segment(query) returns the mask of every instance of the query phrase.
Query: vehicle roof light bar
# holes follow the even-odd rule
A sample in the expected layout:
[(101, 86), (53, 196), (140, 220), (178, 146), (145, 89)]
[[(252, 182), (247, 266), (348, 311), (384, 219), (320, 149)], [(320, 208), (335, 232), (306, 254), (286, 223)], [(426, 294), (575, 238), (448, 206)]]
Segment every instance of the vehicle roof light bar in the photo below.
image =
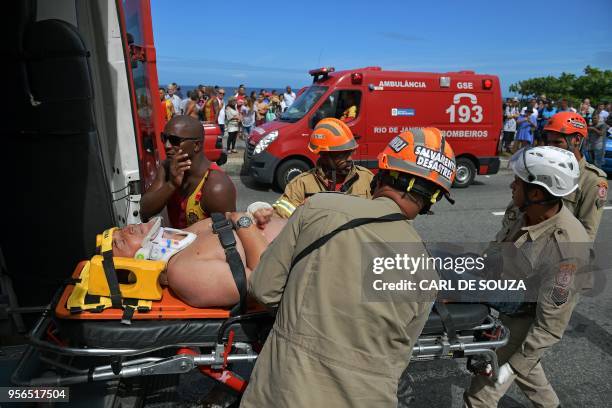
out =
[(309, 75), (313, 76), (313, 83), (315, 83), (321, 80), (323, 80), (327, 79), (330, 73), (335, 72), (335, 68), (333, 67), (322, 67), (320, 68), (314, 69), (309, 71)]

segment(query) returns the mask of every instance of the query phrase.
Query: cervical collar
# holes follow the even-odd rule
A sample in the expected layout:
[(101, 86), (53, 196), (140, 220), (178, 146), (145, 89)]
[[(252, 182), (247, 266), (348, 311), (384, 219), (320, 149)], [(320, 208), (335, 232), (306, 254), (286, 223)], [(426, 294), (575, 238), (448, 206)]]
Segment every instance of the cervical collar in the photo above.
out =
[(136, 252), (135, 259), (157, 260), (168, 261), (171, 257), (191, 244), (196, 238), (196, 234), (177, 229), (161, 227), (161, 217), (156, 217), (152, 228), (143, 240), (141, 248)]

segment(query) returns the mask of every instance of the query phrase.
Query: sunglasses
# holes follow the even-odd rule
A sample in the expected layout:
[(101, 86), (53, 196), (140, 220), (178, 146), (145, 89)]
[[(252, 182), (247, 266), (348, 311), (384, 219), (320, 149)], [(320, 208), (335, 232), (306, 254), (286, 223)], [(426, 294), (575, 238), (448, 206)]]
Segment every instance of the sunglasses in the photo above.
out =
[(183, 142), (189, 140), (197, 141), (201, 139), (199, 138), (187, 138), (174, 135), (163, 132), (161, 134), (161, 139), (163, 143), (167, 143), (168, 142), (173, 146), (178, 146)]

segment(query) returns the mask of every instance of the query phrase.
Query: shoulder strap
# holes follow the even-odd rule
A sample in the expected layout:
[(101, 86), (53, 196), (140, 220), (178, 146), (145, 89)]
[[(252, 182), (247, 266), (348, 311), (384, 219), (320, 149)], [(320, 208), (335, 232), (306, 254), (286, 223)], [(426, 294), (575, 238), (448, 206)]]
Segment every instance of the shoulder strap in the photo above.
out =
[(122, 308), (122, 298), (113, 259), (112, 244), (112, 229), (104, 231), (100, 251), (103, 258), (102, 264), (109, 290), (113, 308)]
[(245, 269), (239, 254), (236, 248), (236, 240), (233, 231), (233, 224), (221, 213), (211, 213), (213, 233), (217, 234), (226, 255), (226, 260), (229, 266), (240, 296), (240, 301), (231, 311), (232, 315), (242, 314), (246, 312), (247, 300), (247, 281)]
[(344, 224), (327, 234), (317, 239), (301, 251), (293, 260), (290, 267), (290, 271), (301, 260), (315, 250), (321, 247), (339, 232), (355, 228), (359, 226), (371, 223), (378, 223), (398, 221), (408, 219), (406, 216), (400, 213), (394, 213), (392, 214), (388, 214), (384, 216), (375, 218), (360, 218), (354, 219)]
[(447, 307), (444, 303), (440, 301), (436, 301), (434, 304), (434, 308), (440, 317), (444, 328), (450, 340), (455, 340), (457, 337), (457, 332), (453, 321)]
[(359, 174), (355, 172), (355, 176), (344, 182), (339, 191), (345, 193), (349, 191), (349, 190), (355, 183), (359, 178)]
[(110, 297), (112, 304), (112, 308), (122, 309), (122, 298), (115, 268), (112, 254), (112, 250), (110, 251), (106, 251), (102, 253), (103, 259), (102, 263), (107, 283), (109, 287), (110, 293)]

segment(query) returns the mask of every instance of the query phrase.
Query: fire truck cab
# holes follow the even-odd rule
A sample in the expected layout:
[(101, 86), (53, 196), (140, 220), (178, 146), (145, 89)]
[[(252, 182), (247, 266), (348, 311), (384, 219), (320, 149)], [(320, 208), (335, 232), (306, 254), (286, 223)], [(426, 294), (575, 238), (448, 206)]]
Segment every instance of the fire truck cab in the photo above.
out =
[(359, 145), (353, 157), (357, 164), (373, 169), (377, 167), (376, 157), (392, 137), (412, 127), (434, 126), (443, 131), (455, 151), (458, 169), (455, 187), (466, 187), (471, 184), (477, 174), (493, 174), (498, 171), (500, 162), (496, 152), (502, 125), (500, 81), (495, 75), (477, 74), (472, 71), (433, 73), (386, 71), (378, 67), (368, 67), (336, 72), (333, 67), (310, 70), (313, 82), (277, 120), (255, 128), (250, 136), (245, 153), (244, 171), (250, 173), (257, 182), (274, 184), (281, 189), (296, 175), (313, 167), (317, 157), (307, 149), (308, 139), (316, 123), (323, 118), (332, 117), (343, 119), (352, 130)]

